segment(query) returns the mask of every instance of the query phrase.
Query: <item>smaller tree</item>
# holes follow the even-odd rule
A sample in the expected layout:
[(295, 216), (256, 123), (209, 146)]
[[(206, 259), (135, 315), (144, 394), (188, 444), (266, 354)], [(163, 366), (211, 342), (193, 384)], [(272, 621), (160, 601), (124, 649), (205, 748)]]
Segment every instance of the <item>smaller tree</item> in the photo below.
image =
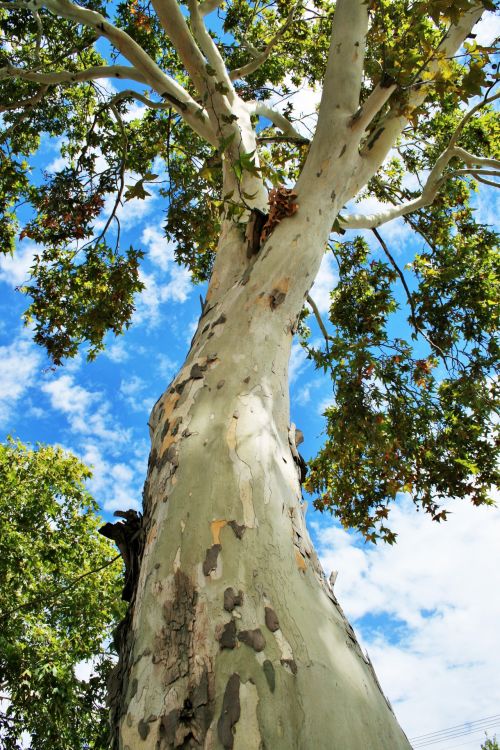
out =
[(485, 741), (481, 744), (481, 750), (500, 750), (500, 747), (497, 741), (496, 736), (496, 735), (492, 738), (490, 739), (486, 733), (486, 737)]
[[(106, 679), (114, 660), (106, 644), (117, 621), (123, 613), (120, 600), (121, 566), (113, 563), (113, 547), (98, 532), (101, 520), (97, 514), (97, 504), (85, 488), (85, 482), (91, 475), (90, 470), (75, 457), (58, 448), (39, 446), (34, 450), (10, 439), (6, 444), (0, 444), (0, 515), (2, 530), (0, 541), (0, 690), (0, 743), (4, 750), (17, 750), (25, 745), (22, 738), (29, 734), (32, 750), (104, 750), (108, 745), (108, 723), (105, 702)], [(94, 675), (87, 681), (78, 678), (75, 669), (79, 662), (93, 660)]]

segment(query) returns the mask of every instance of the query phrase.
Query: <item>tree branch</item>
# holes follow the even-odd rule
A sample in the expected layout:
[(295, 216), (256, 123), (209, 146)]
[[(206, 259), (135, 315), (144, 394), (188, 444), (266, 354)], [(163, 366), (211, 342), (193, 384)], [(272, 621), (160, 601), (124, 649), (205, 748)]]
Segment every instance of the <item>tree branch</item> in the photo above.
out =
[(204, 0), (199, 7), (201, 15), (203, 16), (207, 15), (217, 9), (221, 5), (223, 0)]
[(268, 119), (285, 134), (295, 139), (303, 141), (304, 137), (296, 130), (291, 122), (282, 114), (271, 107), (259, 101), (248, 102), (248, 107), (251, 114), (259, 115)]
[(94, 569), (89, 570), (73, 579), (70, 583), (49, 594), (45, 593), (42, 595), (9, 610), (0, 615), (0, 621), (5, 620), (11, 616), (14, 613), (22, 609), (31, 608), (41, 602), (46, 606), (47, 602), (56, 600), (59, 596), (75, 586), (79, 581), (110, 566), (120, 558), (121, 558), (121, 552), (112, 559), (107, 561), (102, 565)]
[[(364, 163), (356, 177), (356, 184), (353, 183), (353, 196), (359, 191), (360, 186), (365, 185), (381, 165), (392, 147), (408, 122), (408, 115), (423, 103), (427, 95), (427, 82), (419, 81), (409, 95), (404, 114), (397, 109), (388, 113), (382, 120), (375, 134), (369, 139), (362, 152)], [(452, 25), (436, 50), (432, 60), (420, 71), (428, 73), (430, 82), (438, 75), (442, 59), (452, 57), (460, 47), (477, 21), (479, 21), (484, 10), (482, 3), (478, 2), (472, 9), (464, 13), (456, 25)]]
[(328, 333), (322, 319), (318, 308), (311, 296), (307, 293), (306, 299), (312, 310), (317, 322), (320, 329), (324, 337), (327, 355), (329, 356), (329, 342), (331, 338)]
[(188, 4), (192, 26), (196, 41), (211, 67), (215, 70), (215, 76), (218, 83), (223, 83), (227, 89), (226, 96), (229, 102), (233, 104), (236, 94), (223, 59), (216, 44), (208, 32), (199, 10), (198, 0), (188, 0)]
[(265, 48), (255, 56), (254, 60), (230, 72), (229, 76), (232, 81), (243, 78), (248, 75), (256, 71), (268, 58), (272, 50), (293, 22), (295, 13), (299, 10), (303, 8), (303, 0), (299, 0), (292, 8), (289, 13), (285, 22), (267, 44)]
[[(448, 146), (439, 157), (430, 173), (420, 196), (414, 199), (398, 205), (394, 205), (377, 213), (368, 215), (358, 214), (352, 214), (345, 216), (339, 216), (339, 221), (344, 229), (373, 229), (392, 220), (413, 212), (429, 205), (433, 202), (439, 190), (446, 180), (456, 175), (473, 174), (481, 174), (477, 167), (491, 168), (487, 173), (500, 176), (500, 160), (478, 157), (457, 146)], [(452, 158), (460, 158), (469, 168), (465, 170), (456, 170), (448, 174), (443, 174)], [(489, 184), (496, 186), (495, 183), (489, 182)]]
[(42, 85), (36, 94), (28, 98), (9, 105), (0, 105), (0, 113), (13, 110), (29, 108), (30, 109), (35, 106), (38, 102), (42, 100), (46, 93), (49, 87), (46, 85)]
[(317, 132), (327, 129), (331, 132), (332, 118), (352, 116), (358, 109), (363, 72), (365, 41), (368, 28), (368, 4), (362, 0), (338, 0), (334, 15), (328, 60), (319, 112)]
[(64, 70), (52, 72), (41, 72), (29, 70), (12, 66), (5, 66), (0, 69), (0, 80), (8, 78), (18, 78), (35, 83), (39, 83), (49, 85), (54, 85), (62, 83), (71, 83), (82, 82), (92, 80), (112, 78), (133, 80), (142, 83), (146, 83), (145, 78), (140, 71), (133, 67), (127, 66), (99, 66), (80, 71), (72, 71)]
[(351, 120), (351, 129), (359, 130), (361, 134), (366, 131), (375, 117), (386, 103), (397, 88), (397, 84), (392, 84), (388, 86), (382, 86), (378, 84), (369, 95), (363, 104), (353, 116)]
[(166, 34), (174, 46), (182, 62), (190, 76), (200, 96), (204, 96), (206, 92), (205, 69), (205, 61), (203, 55), (191, 33), (177, 0), (152, 0), (152, 4), (155, 9), (159, 19)]
[[(120, 53), (124, 55), (142, 75), (145, 82), (149, 85), (161, 96), (168, 99), (186, 121), (202, 138), (216, 146), (217, 141), (208, 119), (207, 113), (192, 98), (187, 91), (172, 78), (163, 72), (153, 59), (126, 32), (110, 23), (103, 15), (95, 11), (84, 8), (68, 0), (28, 0), (21, 6), (29, 10), (36, 10), (40, 7), (44, 7), (52, 13), (90, 28), (94, 29), (98, 36), (104, 36)], [(174, 2), (175, 6), (182, 17), (178, 4)], [(179, 103), (185, 104), (185, 108), (179, 107)], [(20, 7), (16, 2), (14, 7)]]

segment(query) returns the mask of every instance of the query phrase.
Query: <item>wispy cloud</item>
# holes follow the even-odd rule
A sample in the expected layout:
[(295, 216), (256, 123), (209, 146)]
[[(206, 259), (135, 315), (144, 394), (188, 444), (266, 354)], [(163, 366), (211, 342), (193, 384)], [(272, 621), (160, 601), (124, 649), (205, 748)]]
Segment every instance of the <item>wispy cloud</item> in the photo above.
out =
[(42, 362), (42, 354), (32, 343), (29, 337), (29, 333), (23, 331), (10, 345), (0, 346), (0, 424), (8, 427), (9, 419), (28, 390), (35, 385), (40, 375), (40, 370)]
[(49, 380), (41, 386), (41, 390), (49, 397), (51, 408), (66, 415), (71, 432), (76, 435), (93, 436), (106, 442), (114, 444), (126, 441), (129, 437), (129, 431), (125, 430), (118, 425), (112, 415), (110, 405), (106, 400), (101, 392), (91, 391), (75, 382), (73, 375), (65, 374)]

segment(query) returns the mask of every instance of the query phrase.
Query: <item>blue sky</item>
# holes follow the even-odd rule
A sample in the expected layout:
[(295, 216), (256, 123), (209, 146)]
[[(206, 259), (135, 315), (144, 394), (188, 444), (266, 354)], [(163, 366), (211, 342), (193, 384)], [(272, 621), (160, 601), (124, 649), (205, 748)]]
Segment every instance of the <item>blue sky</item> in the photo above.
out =
[[(500, 703), (498, 624), (500, 620), (500, 568), (499, 563), (500, 510), (455, 505), (448, 523), (439, 526), (415, 511), (411, 502), (403, 498), (392, 519), (399, 539), (395, 547), (365, 545), (359, 537), (341, 529), (332, 518), (308, 509), (307, 520), (327, 573), (334, 569), (339, 571), (335, 592), (373, 661), (383, 687), (409, 737), (499, 713)], [(199, 296), (205, 289), (192, 287), (187, 273), (173, 262), (173, 249), (163, 237), (164, 204), (153, 187), (149, 199), (129, 201), (121, 210), (122, 248), (131, 243), (148, 251), (141, 271), (146, 288), (139, 298), (131, 329), (122, 338), (109, 338), (107, 351), (90, 364), (81, 356), (54, 372), (42, 351), (32, 343), (30, 329), (23, 328), (20, 318), (27, 300), (14, 289), (25, 281), (36, 246), (29, 240), (20, 241), (15, 258), (0, 256), (0, 432), (30, 442), (58, 443), (95, 467), (90, 487), (106, 514), (131, 507), (139, 508), (149, 449), (147, 421), (151, 408), (184, 360), (200, 311)], [(299, 344), (294, 342), (291, 360), (292, 419), (304, 432), (305, 442), (301, 449), (307, 458), (320, 446), (324, 423), (321, 414), (332, 395), (328, 381), (306, 360)], [(412, 236), (401, 221), (381, 230), (394, 253), (404, 264), (407, 253), (415, 251)], [(336, 279), (333, 259), (326, 255), (312, 295), (323, 314)], [(500, 198), (485, 187), (478, 218), (492, 224), (500, 213)], [(44, 139), (39, 165), (54, 170), (61, 166), (58, 143)], [(482, 737), (481, 733), (434, 746), (440, 748), (478, 748)], [(314, 94), (302, 91), (304, 112), (314, 110)], [(492, 36), (498, 19), (491, 18), (481, 32)], [(165, 165), (158, 163), (153, 170), (161, 175)], [(313, 338), (319, 335), (313, 324)]]

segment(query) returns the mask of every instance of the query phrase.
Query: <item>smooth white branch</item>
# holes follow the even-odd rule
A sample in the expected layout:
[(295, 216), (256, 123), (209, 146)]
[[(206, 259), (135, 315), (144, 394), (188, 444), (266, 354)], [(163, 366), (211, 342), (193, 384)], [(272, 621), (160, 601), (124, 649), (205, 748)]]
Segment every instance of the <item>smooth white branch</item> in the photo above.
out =
[(290, 136), (295, 139), (304, 140), (304, 137), (296, 130), (291, 122), (282, 114), (263, 102), (257, 101), (247, 103), (251, 114), (261, 116), (269, 120), (285, 134)]
[[(392, 206), (372, 214), (351, 214), (338, 217), (343, 229), (374, 229), (392, 220), (408, 214), (432, 204), (445, 181), (455, 176), (468, 175), (479, 176), (483, 173), (500, 177), (500, 160), (478, 157), (457, 146), (450, 146), (439, 157), (429, 175), (421, 194), (416, 198), (398, 205)], [(453, 158), (458, 158), (466, 165), (467, 169), (459, 169), (445, 174), (445, 169)], [(488, 184), (500, 187), (500, 186), (489, 180)]]
[(93, 29), (97, 35), (107, 38), (110, 42), (144, 77), (144, 81), (161, 96), (169, 101), (176, 110), (200, 136), (212, 144), (216, 145), (216, 137), (210, 125), (207, 114), (203, 108), (191, 97), (189, 93), (172, 78), (162, 71), (153, 59), (126, 32), (110, 23), (103, 15), (95, 11), (84, 8), (68, 0), (25, 0), (24, 4), (16, 2), (14, 7), (21, 7), (31, 10), (37, 10), (42, 6), (55, 15), (62, 17)]
[(425, 101), (428, 91), (428, 87), (440, 72), (442, 60), (452, 58), (461, 46), (484, 11), (484, 6), (479, 1), (473, 8), (463, 14), (455, 25), (451, 25), (447, 33), (437, 48), (432, 58), (420, 73), (426, 73), (426, 79), (412, 89), (405, 104), (405, 109), (402, 114), (399, 106), (388, 112), (378, 125), (377, 132), (369, 139), (362, 152), (363, 164), (357, 172), (356, 179), (353, 183), (352, 194), (356, 194), (362, 186), (366, 184), (379, 168), (407, 124), (409, 120), (409, 115)]

